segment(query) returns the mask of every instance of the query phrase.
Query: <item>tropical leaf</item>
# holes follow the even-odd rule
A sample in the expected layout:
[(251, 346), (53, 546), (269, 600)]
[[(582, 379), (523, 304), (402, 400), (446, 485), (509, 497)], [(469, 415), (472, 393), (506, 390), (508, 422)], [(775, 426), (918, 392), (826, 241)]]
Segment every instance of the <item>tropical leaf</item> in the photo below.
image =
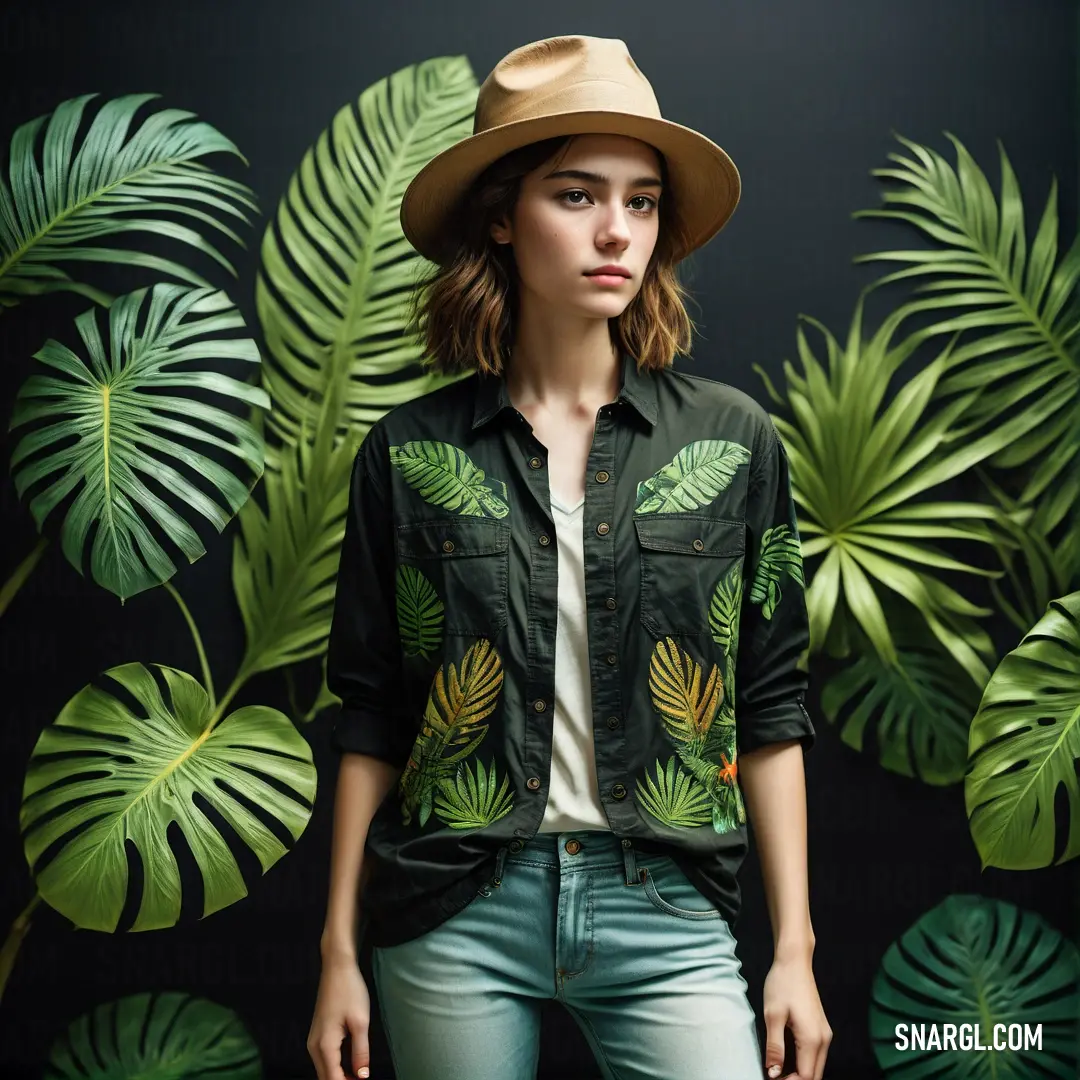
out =
[(428, 503), (456, 514), (505, 518), (509, 512), (506, 483), (486, 476), (464, 451), (445, 442), (426, 440), (389, 446), (390, 460), (400, 471), (405, 480)]
[(418, 655), (427, 658), (439, 647), (442, 635), (444, 606), (432, 584), (420, 570), (410, 566), (399, 566), (396, 575), (397, 614), (402, 645), (406, 655)]
[(50, 1049), (43, 1075), (52, 1080), (78, 1080), (89, 1077), (118, 1077), (194, 1076), (206, 1071), (235, 1080), (261, 1080), (264, 1074), (258, 1046), (236, 1012), (217, 1003), (185, 992), (168, 990), (154, 993), (142, 992), (98, 1004), (91, 1011), (74, 1019)]
[(421, 728), (397, 787), (402, 800), (403, 823), (408, 826), (417, 810), (420, 826), (425, 825), (432, 811), (434, 794), (440, 780), (450, 777), (457, 763), (478, 747), (487, 733), (488, 725), (480, 722), (495, 710), (504, 675), (501, 659), (493, 644), (487, 639), (477, 639), (461, 659), (460, 675), (452, 662), (439, 668), (434, 675)]
[[(152, 665), (163, 677), (167, 698), (150, 668), (133, 662), (104, 672), (125, 692), (124, 700), (90, 683), (77, 693), (40, 735), (32, 753), (23, 788), (20, 821), (27, 862), (45, 901), (80, 928), (115, 932), (125, 909), (134, 911), (131, 931), (171, 928), (180, 918), (182, 895), (179, 867), (170, 846), (170, 832), (178, 828), (201, 874), (201, 918), (244, 898), (249, 891), (228, 842), (232, 838), (249, 847), (264, 873), (291, 848), (282, 837), (295, 841), (306, 828), (315, 797), (317, 778), (310, 747), (283, 713), (265, 706), (243, 706), (215, 724), (208, 694), (192, 676), (165, 665)], [(132, 850), (142, 859), (141, 895), (131, 897), (128, 861)], [(218, 815), (229, 825), (229, 838), (213, 824)], [(213, 808), (214, 819), (204, 812), (202, 805)]]
[[(1074, 945), (1040, 916), (1003, 901), (972, 895), (952, 895), (926, 914), (889, 947), (873, 982), (869, 1019), (870, 1036), (877, 1060), (886, 1078), (962, 1076), (970, 1080), (1041, 1077), (1075, 1080), (1079, 1064), (1080, 955)], [(999, 1051), (977, 1052), (961, 1038), (956, 1046), (898, 1046), (897, 1025), (933, 1025), (939, 1033), (948, 1024), (962, 1034), (978, 1027), (981, 1045), (992, 1048), (996, 1036), (1006, 1042)], [(1034, 1044), (1009, 1042), (1026, 1029), (1029, 1035), (1041, 1028), (1041, 1039)]]
[[(349, 499), (349, 479), (359, 443), (351, 435), (334, 448), (332, 426), (321, 421), (312, 433), (305, 416), (297, 444), (281, 449), (278, 472), (268, 471), (264, 477), (265, 511), (256, 497), (250, 498), (239, 514), (241, 530), (233, 546), (232, 582), (245, 627), (247, 644), (236, 681), (243, 682), (252, 675), (325, 654), (332, 616), (339, 559)], [(332, 406), (332, 393), (323, 400), (323, 420)]]
[(784, 524), (765, 530), (761, 540), (760, 552), (750, 593), (751, 602), (762, 606), (763, 617), (770, 620), (781, 599), (780, 581), (785, 574), (793, 580), (801, 590), (804, 584), (799, 535), (793, 533), (788, 525)]
[(509, 787), (508, 777), (503, 777), (501, 786), (497, 786), (496, 766), (493, 759), (487, 772), (478, 758), (475, 773), (471, 770), (467, 761), (459, 762), (454, 780), (440, 779), (434, 805), (436, 815), (451, 828), (462, 829), (486, 827), (513, 810), (513, 797)]
[[(221, 531), (245, 502), (263, 470), (263, 441), (250, 422), (202, 399), (206, 391), (264, 409), (270, 404), (264, 391), (206, 366), (181, 368), (192, 361), (238, 360), (259, 363), (259, 353), (254, 340), (223, 337), (222, 332), (244, 326), (242, 318), (223, 292), (162, 283), (118, 298), (108, 311), (109, 352), (103, 341), (94, 307), (75, 319), (90, 363), (51, 338), (34, 357), (61, 375), (31, 375), (19, 390), (9, 428), (44, 419), (50, 422), (21, 437), (10, 461), (19, 497), (39, 481), (46, 484), (29, 502), (38, 529), (66, 495), (82, 485), (65, 516), (60, 540), (65, 557), (82, 573), (83, 551), (92, 525), (97, 524), (89, 558), (93, 580), (124, 599), (168, 580), (177, 569), (144, 520), (150, 518), (192, 563), (206, 552), (196, 530), (157, 493), (167, 493)], [(202, 443), (234, 457), (243, 468), (242, 478), (196, 448)], [(192, 480), (196, 477), (223, 495), (225, 508)], [(168, 462), (171, 458), (186, 466), (191, 479)]]
[(638, 484), (635, 509), (635, 514), (687, 511), (706, 506), (731, 484), (739, 465), (750, 461), (750, 451), (737, 443), (720, 440), (700, 440), (689, 444), (678, 451), (673, 460), (648, 478)]
[(896, 665), (886, 665), (874, 650), (866, 648), (848, 668), (828, 680), (821, 693), (821, 708), (830, 723), (840, 725), (840, 739), (857, 751), (864, 751), (868, 730), (873, 734), (880, 763), (888, 770), (938, 787), (957, 783), (962, 779), (967, 765), (968, 729), (978, 704), (979, 691), (940, 644), (932, 639), (921, 644), (914, 641), (898, 646)]
[[(227, 214), (250, 225), (250, 220), (234, 203), (258, 211), (251, 188), (220, 176), (195, 159), (222, 151), (247, 161), (234, 144), (206, 122), (192, 120), (194, 113), (167, 108), (148, 115), (133, 133), (129, 131), (138, 108), (160, 94), (128, 94), (102, 104), (73, 158), (74, 144), (86, 104), (98, 94), (88, 94), (62, 102), (53, 112), (18, 126), (10, 142), (9, 185), (0, 176), (0, 306), (12, 307), (24, 296), (62, 291), (76, 292), (108, 307), (111, 296), (72, 278), (56, 264), (69, 261), (109, 263), (145, 267), (198, 287), (210, 284), (198, 274), (172, 260), (127, 247), (98, 245), (101, 239), (138, 231), (179, 241), (211, 257), (235, 277), (235, 268), (199, 231), (165, 216), (177, 213), (216, 230), (245, 248), (243, 240), (220, 219)], [(38, 167), (34, 145), (43, 128), (43, 167)]]
[(881, 406), (893, 375), (922, 340), (919, 332), (889, 347), (898, 319), (892, 313), (868, 342), (862, 336), (863, 293), (859, 299), (846, 346), (843, 350), (824, 326), (809, 318), (826, 337), (829, 359), (827, 372), (813, 356), (801, 326), (797, 337), (805, 377), (784, 363), (793, 422), (774, 416), (790, 462), (793, 498), (803, 513), (797, 521), (803, 559), (824, 556), (806, 591), (813, 650), (822, 649), (837, 619), (853, 618), (887, 666), (898, 664), (897, 650), (886, 620), (879, 590), (890, 590), (916, 609), (926, 625), (981, 689), (990, 673), (985, 660), (994, 655), (993, 643), (975, 619), (991, 614), (943, 582), (941, 570), (997, 579), (1003, 571), (963, 563), (930, 542), (939, 540), (993, 542), (986, 524), (1000, 519), (1001, 509), (976, 502), (918, 500), (991, 456), (1019, 433), (1019, 421), (1009, 420), (979, 438), (954, 442), (953, 425), (979, 391), (943, 405), (931, 416), (926, 409), (947, 366), (952, 345), (900, 387), (887, 407)]
[(678, 768), (676, 756), (670, 756), (665, 770), (658, 758), (655, 763), (655, 781), (646, 771), (643, 784), (640, 780), (635, 787), (635, 797), (643, 809), (665, 825), (672, 827), (694, 827), (710, 823), (712, 815), (712, 802), (708, 792), (689, 775)]
[(651, 656), (649, 685), (653, 703), (665, 722), (668, 731), (676, 739), (687, 744), (691, 753), (701, 754), (724, 694), (723, 682), (718, 667), (714, 664), (705, 685), (701, 686), (702, 666), (670, 636), (656, 642)]
[(441, 57), (404, 68), (364, 89), (356, 103), (344, 106), (303, 158), (263, 239), (255, 302), (270, 356), (260, 374), (275, 406), (268, 422), (276, 440), (295, 442), (305, 414), (312, 422), (330, 383), (338, 382), (342, 393), (340, 415), (332, 422), (338, 438), (350, 431), (361, 437), (391, 408), (468, 375), (443, 376), (418, 370), (424, 358), (422, 340), (406, 333), (409, 296), (422, 272), (432, 267), (406, 241), (399, 222), (401, 198), (410, 181), (430, 159), (471, 134), (478, 85), (465, 56)]
[(885, 193), (883, 201), (911, 209), (859, 211), (854, 217), (889, 218), (912, 224), (937, 243), (929, 249), (881, 251), (857, 257), (856, 262), (884, 260), (909, 264), (870, 287), (921, 277), (938, 278), (915, 291), (933, 295), (904, 305), (895, 315), (902, 319), (929, 311), (937, 321), (920, 331), (922, 337), (977, 329), (981, 336), (951, 353), (947, 372), (934, 389), (935, 398), (959, 397), (967, 406), (959, 418), (968, 422), (954, 437), (966, 442), (979, 430), (997, 427), (1004, 415), (1015, 417), (1010, 438), (987, 459), (990, 466), (1005, 469), (1033, 466), (1020, 502), (1030, 503), (1046, 492), (1058, 506), (1058, 521), (1068, 508), (1080, 507), (1080, 300), (1080, 235), (1055, 270), (1058, 253), (1057, 181), (1055, 177), (1028, 255), (1023, 203), (1017, 180), (1002, 143), (998, 141), (1001, 176), (1000, 207), (985, 176), (958, 138), (946, 131), (957, 152), (957, 170), (933, 149), (897, 136), (913, 155), (889, 154), (900, 167), (872, 171), (902, 185)]
[(719, 764), (713, 757), (718, 751), (707, 750), (703, 755), (697, 755), (686, 745), (677, 745), (676, 752), (693, 777), (702, 784), (710, 799), (710, 818), (715, 832), (722, 835), (746, 822), (746, 812), (743, 797), (737, 781), (738, 770), (734, 728), (730, 728), (723, 748), (719, 750)]
[(736, 650), (738, 643), (738, 633), (742, 595), (742, 567), (740, 563), (735, 563), (725, 576), (718, 580), (710, 600), (709, 611), (709, 622), (712, 639), (726, 652)]
[[(965, 778), (965, 802), (972, 834), (983, 865), (1015, 870), (1039, 868), (1067, 861), (1080, 854), (1080, 786), (1077, 782), (1080, 748), (1080, 591), (1052, 601), (1043, 616), (1012, 652), (1005, 656), (991, 677), (970, 727), (968, 772)], [(1064, 836), (1058, 837), (1055, 808), (1059, 801), (1068, 808)]]

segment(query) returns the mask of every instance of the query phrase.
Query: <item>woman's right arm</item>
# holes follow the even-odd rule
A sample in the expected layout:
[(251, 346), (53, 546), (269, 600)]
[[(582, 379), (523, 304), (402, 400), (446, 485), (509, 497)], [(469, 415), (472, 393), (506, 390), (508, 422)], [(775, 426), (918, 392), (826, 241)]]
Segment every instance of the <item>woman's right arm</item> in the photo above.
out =
[(341, 758), (336, 792), (330, 860), (330, 880), (326, 919), (320, 943), (322, 970), (318, 997), (307, 1046), (320, 1080), (344, 1080), (340, 1050), (346, 1033), (351, 1038), (351, 1063), (356, 1076), (367, 1077), (370, 1058), (368, 1035), (370, 1012), (370, 998), (358, 966), (358, 946), (359, 896), (364, 886), (364, 849), (371, 818), (401, 773), (397, 767), (372, 756), (345, 751)]

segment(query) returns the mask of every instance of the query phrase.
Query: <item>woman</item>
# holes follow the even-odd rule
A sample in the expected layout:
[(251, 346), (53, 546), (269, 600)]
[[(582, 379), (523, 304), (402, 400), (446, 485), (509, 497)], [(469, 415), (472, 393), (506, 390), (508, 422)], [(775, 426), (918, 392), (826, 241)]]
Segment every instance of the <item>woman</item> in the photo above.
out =
[[(480, 88), (474, 135), (432, 160), (408, 188), (400, 211), (405, 235), (438, 269), (415, 293), (414, 318), (435, 369), (469, 376), (390, 411), (367, 434), (354, 465), (328, 658), (328, 686), (343, 699), (333, 743), (341, 751), (322, 977), (308, 1045), (321, 1080), (340, 1078), (341, 1041), (348, 1035), (355, 1075), (368, 1076), (369, 994), (357, 965), (358, 916), (370, 937), (380, 1013), (399, 1080), (524, 1080), (537, 1072), (541, 1002), (556, 998), (575, 1016), (605, 1077), (689, 1080), (780, 1075), (786, 1026), (792, 1027), (800, 1080), (820, 1080), (831, 1035), (815, 987), (807, 893), (803, 752), (814, 743), (798, 662), (808, 642), (799, 545), (784, 449), (764, 409), (733, 387), (671, 369), (692, 331), (674, 265), (720, 230), (739, 201), (739, 175), (723, 150), (699, 134), (662, 119), (651, 88), (620, 41), (577, 36), (537, 41), (506, 56)], [(765, 985), (766, 1050), (763, 1062), (731, 929), (740, 905), (736, 872), (747, 848), (747, 815), (754, 819), (775, 939), (775, 960)]]

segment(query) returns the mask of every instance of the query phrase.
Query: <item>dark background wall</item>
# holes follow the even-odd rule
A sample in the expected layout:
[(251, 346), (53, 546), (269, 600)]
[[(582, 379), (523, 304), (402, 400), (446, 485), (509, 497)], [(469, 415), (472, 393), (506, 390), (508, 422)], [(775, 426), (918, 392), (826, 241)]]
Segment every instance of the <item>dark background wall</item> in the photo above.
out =
[[(958, 135), (998, 189), (996, 138), (1006, 145), (1025, 197), (1030, 235), (1056, 174), (1063, 247), (1077, 230), (1077, 5), (1069, 0), (806, 0), (506, 4), (503, 0), (401, 3), (259, 0), (161, 2), (106, 0), (93, 6), (8, 2), (0, 16), (0, 157), (16, 126), (81, 93), (160, 92), (160, 105), (191, 110), (235, 140), (252, 164), (214, 163), (256, 189), (265, 215), (271, 214), (301, 156), (344, 103), (382, 75), (432, 56), (465, 53), (480, 80), (503, 54), (521, 43), (565, 32), (621, 37), (652, 82), (666, 116), (707, 133), (732, 154), (745, 185), (741, 205), (724, 232), (687, 265), (701, 336), (687, 368), (728, 382), (768, 402), (753, 362), (779, 380), (783, 358), (795, 356), (796, 315), (810, 313), (844, 338), (859, 287), (895, 267), (851, 265), (856, 253), (923, 244), (916, 233), (886, 222), (851, 220), (853, 210), (880, 206), (880, 182), (868, 174), (901, 149), (890, 129), (956, 159), (943, 129)], [(306, 729), (319, 767), (320, 791), (312, 822), (296, 847), (241, 902), (205, 920), (168, 931), (114, 936), (76, 931), (47, 907), (37, 911), (0, 1007), (0, 1075), (38, 1075), (50, 1042), (71, 1020), (101, 1001), (143, 990), (182, 989), (237, 1009), (261, 1046), (269, 1077), (315, 1076), (304, 1047), (317, 985), (334, 777), (326, 714)], [(1077, 939), (1076, 866), (1023, 874), (980, 870), (965, 818), (962, 788), (932, 789), (889, 773), (843, 744), (815, 709), (820, 740), (808, 759), (811, 887), (817, 981), (835, 1036), (827, 1077), (877, 1076), (866, 1031), (869, 987), (883, 952), (911, 923), (953, 891), (1011, 899)], [(25, 763), (40, 732), (73, 694), (107, 667), (134, 660), (172, 664), (198, 674), (196, 655), (175, 603), (160, 588), (121, 605), (74, 573), (55, 543), (0, 622), (5, 707), (0, 729), (0, 935), (33, 896), (19, 837), (18, 814)], [(239, 660), (244, 637), (228, 579), (235, 522), (201, 560), (174, 578), (204, 636), (217, 684), (228, 682)], [(76, 345), (72, 317), (89, 304), (70, 298), (35, 302), (0, 317), (3, 414), (35, 364), (30, 355), (51, 335)], [(735, 932), (756, 1011), (771, 956), (771, 937), (756, 860), (742, 874), (745, 908)], [(542, 1076), (596, 1076), (574, 1023), (553, 1008), (546, 1016)], [(0, 579), (5, 580), (37, 539), (8, 475), (0, 484), (5, 544)], [(219, 275), (259, 338), (253, 298), (254, 268), (265, 216), (238, 258), (239, 283)], [(252, 681), (233, 707), (251, 702), (288, 708), (282, 677), (274, 674)], [(873, 329), (898, 295), (882, 292), (867, 305), (867, 325)], [(392, 1075), (379, 1030), (373, 1036), (375, 1078)], [(1, 434), (5, 473), (16, 438)]]

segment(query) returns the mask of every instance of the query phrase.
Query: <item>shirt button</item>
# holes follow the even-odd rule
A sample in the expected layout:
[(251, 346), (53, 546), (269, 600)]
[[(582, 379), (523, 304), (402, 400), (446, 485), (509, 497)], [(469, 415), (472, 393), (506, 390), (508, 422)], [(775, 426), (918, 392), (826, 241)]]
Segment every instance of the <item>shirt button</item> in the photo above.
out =
[(699, 552), (703, 550), (704, 545), (701, 539), (695, 539), (692, 545), (695, 550)]
[(595, 474), (595, 478), (597, 482), (602, 483), (606, 483), (610, 477), (608, 471), (600, 471)]
[(538, 537), (538, 541), (541, 546), (548, 546), (550, 543), (550, 538), (546, 534), (542, 534)]
[(453, 551), (455, 547), (454, 543), (449, 540), (443, 541), (442, 547), (443, 551), (449, 553)]
[(620, 721), (617, 716), (609, 716), (606, 721), (608, 729), (614, 730), (618, 728)]
[(615, 610), (617, 606), (616, 598), (610, 597), (605, 600), (605, 606), (610, 610)]
[(534, 703), (534, 710), (537, 712), (541, 712), (545, 711), (546, 707), (546, 702), (542, 699), (537, 699)]
[(618, 660), (617, 655), (613, 653), (609, 653), (606, 658), (606, 660), (609, 665), (613, 665), (617, 664)]
[(576, 855), (581, 849), (581, 843), (575, 839), (571, 839), (565, 843), (565, 849), (569, 855)]
[(523, 841), (517, 838), (511, 840), (508, 846), (509, 852), (516, 853), (521, 851), (524, 845)]
[(615, 783), (611, 789), (611, 795), (617, 799), (621, 799), (625, 797), (626, 793), (625, 785), (621, 783)]
[(597, 526), (596, 531), (599, 535), (606, 535), (610, 531), (610, 527), (608, 523), (602, 522)]
[(528, 463), (530, 468), (537, 469), (541, 468), (543, 465), (543, 461), (538, 457), (534, 456), (529, 459)]
[(526, 781), (528, 789), (535, 791), (540, 788), (540, 780), (536, 777), (531, 777)]

